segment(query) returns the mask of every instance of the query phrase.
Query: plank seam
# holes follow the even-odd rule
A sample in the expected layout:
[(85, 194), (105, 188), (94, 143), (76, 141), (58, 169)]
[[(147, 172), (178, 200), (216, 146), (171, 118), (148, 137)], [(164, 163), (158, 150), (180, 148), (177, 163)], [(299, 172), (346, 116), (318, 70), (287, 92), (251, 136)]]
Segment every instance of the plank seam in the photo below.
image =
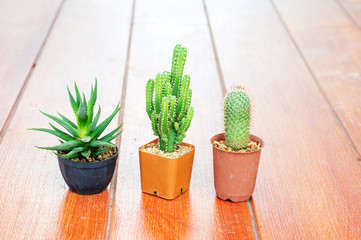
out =
[(252, 227), (254, 234), (256, 240), (260, 240), (260, 238), (258, 234), (257, 226), (254, 214), (253, 212), (254, 210), (251, 203), (251, 202), (250, 198), (248, 201), (247, 199), (247, 203), (248, 209), (250, 213), (252, 223)]
[(350, 13), (339, 0), (335, 0), (335, 1), (339, 6), (346, 16), (348, 18), (352, 21), (351, 22), (359, 28), (361, 29), (361, 26), (354, 18)]
[[(132, 11), (130, 19), (130, 24), (128, 42), (126, 58), (125, 65), (123, 80), (122, 90), (121, 97), (121, 103), (122, 107), (118, 120), (118, 125), (124, 121), (124, 115), (126, 96), (126, 91), (128, 83), (129, 69), (130, 56), (132, 37), (133, 34), (134, 20), (136, 1), (137, 0), (133, 0), (132, 7)], [(116, 172), (112, 182), (110, 194), (110, 203), (108, 213), (107, 226), (105, 239), (109, 239), (110, 235), (110, 231), (112, 215), (116, 194), (116, 186), (118, 174), (118, 167), (119, 159), (115, 170)], [(119, 150), (120, 152), (121, 146), (122, 133), (117, 139), (117, 145)]]
[[(213, 52), (214, 53), (219, 79), (223, 94), (225, 94), (226, 90), (226, 86), (223, 73), (221, 67), (219, 59), (218, 50), (217, 52), (214, 35), (211, 27), (210, 20), (207, 8), (206, 1), (207, 0), (202, 0), (203, 4), (209, 32), (211, 40)], [(251, 207), (250, 200), (247, 201), (248, 211), (249, 211), (251, 220), (253, 233), (256, 240), (260, 240), (256, 223), (254, 215), (253, 208)]]
[(51, 33), (57, 19), (64, 4), (65, 0), (62, 0), (56, 12), (47, 32), (41, 45), (36, 56), (35, 57), (27, 75), (26, 76), (24, 81), (15, 100), (13, 104), (2, 128), (0, 131), (0, 145), (4, 137), (12, 119), (15, 114), (17, 109), (20, 102), (32, 75), (34, 69), (35, 69), (37, 62), (40, 57), (43, 50), (46, 44), (47, 40)]
[(305, 65), (321, 95), (324, 99), (336, 121), (350, 146), (358, 161), (361, 161), (360, 154), (345, 127), (342, 121), (336, 112), (333, 108), (327, 96), (315, 75), (305, 57), (302, 51), (296, 42), (285, 22), (281, 14), (273, 0), (269, 0), (273, 8), (281, 23), (285, 29), (289, 37), (296, 49)]
[(226, 85), (224, 79), (223, 73), (221, 67), (218, 54), (215, 43), (214, 35), (210, 24), (210, 21), (207, 9), (206, 0), (202, 0), (206, 18), (207, 22), (207, 24), (211, 40), (212, 47), (215, 58), (218, 76), (219, 76), (220, 83), (222, 90), (223, 94), (225, 94), (226, 90)]

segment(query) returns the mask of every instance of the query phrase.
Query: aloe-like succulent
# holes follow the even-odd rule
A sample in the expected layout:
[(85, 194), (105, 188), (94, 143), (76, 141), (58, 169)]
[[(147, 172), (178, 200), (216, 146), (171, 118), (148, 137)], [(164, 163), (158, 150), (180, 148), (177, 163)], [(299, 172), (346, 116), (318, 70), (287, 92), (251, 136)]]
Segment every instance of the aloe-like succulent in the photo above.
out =
[(252, 103), (251, 98), (249, 92), (245, 88), (241, 87), (235, 87), (228, 90), (225, 96), (224, 101), (224, 115), (225, 133), (225, 137), (226, 145), (236, 150), (247, 148), (249, 141), (249, 134), (251, 121)]
[(152, 128), (154, 132), (154, 135), (159, 136), (160, 149), (165, 152), (174, 152), (176, 145), (181, 143), (189, 127), (195, 110), (189, 105), (191, 104), (192, 90), (189, 88), (190, 84), (190, 75), (183, 75), (184, 64), (185, 64), (187, 53), (187, 49), (179, 44), (174, 47), (173, 55), (171, 73), (165, 71), (161, 74), (157, 74), (155, 79), (149, 79), (146, 86), (146, 111), (152, 123)]
[(121, 108), (120, 103), (119, 102), (111, 115), (98, 125), (97, 126), (101, 111), (100, 105), (95, 117), (93, 117), (95, 103), (97, 98), (97, 79), (95, 79), (94, 89), (92, 85), (89, 101), (86, 100), (84, 93), (81, 95), (75, 82), (75, 99), (68, 88), (67, 89), (71, 106), (76, 117), (77, 124), (74, 123), (66, 117), (59, 113), (59, 118), (43, 112), (42, 113), (63, 127), (67, 132), (62, 131), (49, 122), (52, 129), (40, 128), (32, 128), (29, 130), (35, 130), (49, 133), (56, 136), (61, 139), (61, 144), (50, 147), (37, 147), (41, 149), (54, 150), (56, 155), (69, 159), (80, 157), (96, 157), (106, 152), (113, 145), (109, 142), (120, 135), (122, 131), (120, 131), (122, 124), (106, 135), (100, 138), (101, 135)]

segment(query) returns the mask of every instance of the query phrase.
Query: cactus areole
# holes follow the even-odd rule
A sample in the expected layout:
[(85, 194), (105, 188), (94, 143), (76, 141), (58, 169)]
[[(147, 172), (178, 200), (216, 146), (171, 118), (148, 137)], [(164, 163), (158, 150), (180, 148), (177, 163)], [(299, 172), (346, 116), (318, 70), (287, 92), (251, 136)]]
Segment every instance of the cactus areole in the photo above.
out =
[(186, 135), (185, 134), (189, 127), (195, 110), (190, 106), (191, 104), (192, 91), (190, 88), (190, 75), (183, 75), (184, 64), (185, 64), (187, 53), (187, 49), (179, 44), (174, 47), (172, 62), (171, 72), (164, 71), (163, 73), (158, 73), (155, 79), (149, 79), (146, 86), (146, 110), (151, 122), (154, 135), (159, 136), (160, 149), (165, 152), (174, 152), (176, 144), (180, 144)]
[(236, 87), (227, 91), (224, 100), (224, 115), (225, 133), (225, 137), (226, 145), (236, 150), (247, 148), (249, 141), (249, 135), (251, 119), (251, 112), (252, 104), (249, 92), (242, 87)]

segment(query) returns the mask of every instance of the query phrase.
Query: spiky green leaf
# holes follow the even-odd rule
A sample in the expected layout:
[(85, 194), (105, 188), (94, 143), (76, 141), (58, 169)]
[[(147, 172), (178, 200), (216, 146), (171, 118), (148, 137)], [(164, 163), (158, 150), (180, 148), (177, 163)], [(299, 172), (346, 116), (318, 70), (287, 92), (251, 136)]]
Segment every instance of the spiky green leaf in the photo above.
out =
[[(120, 128), (122, 127), (123, 123), (122, 124), (112, 131), (103, 137), (98, 140), (108, 142), (112, 140), (122, 132), (121, 130), (119, 133), (117, 133)], [(115, 137), (112, 135), (117, 134)]]
[(79, 137), (79, 134), (78, 130), (73, 127), (68, 123), (61, 119), (51, 115), (43, 112), (41, 110), (41, 113), (53, 120), (65, 128), (69, 133), (75, 137)]
[(91, 139), (97, 139), (103, 132), (109, 124), (114, 117), (119, 111), (121, 108), (121, 107), (118, 102), (118, 104), (116, 108), (112, 114), (106, 119), (96, 127), (90, 136), (93, 138)]
[(95, 157), (105, 153), (106, 152), (111, 148), (109, 147), (100, 149), (97, 150), (92, 152), (90, 156), (93, 157)]
[(88, 146), (93, 148), (96, 147), (109, 146), (113, 146), (111, 143), (103, 141), (96, 140), (91, 142), (88, 144)]
[(50, 147), (40, 147), (36, 146), (37, 148), (49, 150), (64, 151), (69, 151), (75, 148), (82, 146), (83, 144), (81, 141), (77, 140), (70, 140), (72, 141), (68, 141), (61, 144)]
[(91, 132), (93, 132), (99, 119), (101, 111), (101, 108), (100, 105), (97, 113), (96, 116), (95, 116), (93, 121), (91, 123), (88, 129), (88, 134)]
[(87, 149), (81, 152), (81, 154), (82, 156), (87, 158), (88, 157), (92, 154), (91, 153), (90, 149)]
[(81, 96), (77, 86), (75, 82), (74, 81), (74, 85), (76, 93), (76, 97), (77, 105), (79, 106), (81, 102)]
[(58, 115), (66, 122), (74, 128), (77, 129), (76, 123), (75, 125), (70, 119), (69, 119), (63, 115), (58, 112)]
[(79, 153), (75, 153), (71, 155), (67, 154), (60, 154), (56, 152), (54, 152), (56, 155), (62, 158), (71, 159), (79, 157), (81, 157), (81, 154)]
[(107, 142), (109, 142), (111, 141), (120, 135), (121, 133), (122, 135), (123, 130), (119, 131), (121, 132), (118, 132), (114, 135), (113, 135), (105, 140), (107, 140)]
[(31, 128), (28, 130), (33, 130), (45, 132), (49, 133), (58, 137), (64, 140), (65, 141), (69, 141), (74, 140), (76, 139), (71, 136), (61, 131), (59, 131), (43, 128)]
[(66, 154), (59, 154), (58, 152), (58, 155), (64, 158), (73, 158), (74, 155), (79, 153), (85, 150), (87, 148), (81, 147), (77, 147), (73, 149), (68, 153)]
[(67, 133), (66, 133), (63, 131), (57, 128), (52, 124), (49, 122), (49, 125), (56, 131), (63, 134), (69, 136), (67, 137), (73, 138), (69, 140), (71, 140), (75, 139), (75, 137), (70, 135)]
[(97, 80), (95, 77), (95, 83), (94, 90), (92, 86), (92, 88), (90, 97), (87, 108), (88, 116), (88, 125), (90, 124), (93, 118), (93, 111), (97, 98)]
[(86, 107), (85, 108), (84, 102), (81, 102), (79, 107), (78, 116), (78, 123), (79, 127), (82, 126), (86, 125), (88, 118)]
[(74, 113), (77, 117), (77, 114), (79, 106), (72, 95), (69, 89), (69, 87), (67, 87), (67, 92), (68, 90), (69, 99)]
[(87, 101), (84, 93), (82, 93), (83, 95), (83, 101), (82, 102), (86, 110), (87, 108)]

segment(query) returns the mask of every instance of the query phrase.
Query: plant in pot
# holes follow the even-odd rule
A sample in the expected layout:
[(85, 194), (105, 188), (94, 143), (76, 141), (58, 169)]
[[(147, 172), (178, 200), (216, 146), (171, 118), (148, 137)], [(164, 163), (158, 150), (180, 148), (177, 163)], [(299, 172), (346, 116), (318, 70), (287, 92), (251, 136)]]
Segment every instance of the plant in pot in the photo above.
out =
[(221, 133), (216, 135), (211, 138), (211, 142), (213, 150), (214, 182), (217, 196), (223, 200), (230, 200), (234, 202), (239, 202), (248, 200), (251, 196), (254, 190), (255, 186), (260, 156), (264, 144), (263, 140), (256, 136), (249, 134), (250, 129), (252, 106), (251, 98), (249, 92), (244, 87), (236, 87), (227, 91), (224, 98), (224, 115), (225, 133)]
[(151, 122), (154, 133), (158, 138), (140, 147), (139, 154), (142, 191), (166, 199), (172, 199), (189, 190), (195, 148), (193, 145), (182, 142), (189, 127), (195, 110), (191, 106), (191, 100), (192, 92), (189, 87), (190, 83), (190, 75), (183, 75), (183, 70), (187, 54), (187, 49), (179, 44), (174, 47), (171, 72), (164, 71), (163, 73), (157, 74), (155, 79), (149, 79), (146, 86), (146, 110)]
[(84, 93), (81, 95), (75, 82), (75, 99), (68, 88), (68, 93), (71, 105), (76, 118), (76, 124), (60, 113), (58, 117), (42, 112), (45, 115), (64, 128), (67, 132), (62, 131), (49, 122), (51, 129), (43, 128), (32, 128), (29, 130), (35, 130), (49, 133), (59, 138), (60, 144), (50, 147), (37, 147), (41, 149), (52, 150), (58, 157), (59, 166), (63, 177), (65, 181), (71, 190), (79, 194), (86, 194), (86, 195), (99, 193), (106, 189), (112, 178), (118, 156), (118, 148), (113, 144), (109, 142), (121, 134), (121, 128), (122, 124), (109, 133), (101, 137), (100, 136), (122, 107), (118, 104), (111, 115), (99, 124), (98, 123), (101, 110), (100, 106), (95, 116), (93, 116), (94, 108), (97, 97), (97, 80), (95, 80), (94, 89), (91, 85), (91, 93), (88, 102), (86, 99)]

